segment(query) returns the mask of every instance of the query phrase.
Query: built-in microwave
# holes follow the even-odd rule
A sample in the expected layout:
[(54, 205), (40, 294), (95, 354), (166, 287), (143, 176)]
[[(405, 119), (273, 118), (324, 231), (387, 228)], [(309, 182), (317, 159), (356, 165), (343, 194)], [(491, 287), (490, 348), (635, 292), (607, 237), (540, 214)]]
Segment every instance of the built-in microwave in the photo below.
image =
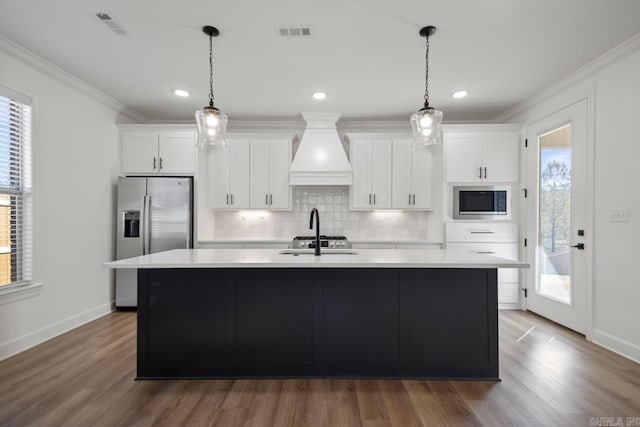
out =
[(510, 208), (511, 204), (510, 187), (484, 186), (453, 186), (453, 219), (510, 219), (511, 215)]

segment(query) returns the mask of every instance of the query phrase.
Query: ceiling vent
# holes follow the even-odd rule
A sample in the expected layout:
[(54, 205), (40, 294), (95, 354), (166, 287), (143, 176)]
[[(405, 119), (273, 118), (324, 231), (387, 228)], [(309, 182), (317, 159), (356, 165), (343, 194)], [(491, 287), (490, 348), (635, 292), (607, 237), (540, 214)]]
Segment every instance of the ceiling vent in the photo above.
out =
[(125, 35), (127, 34), (125, 30), (112, 18), (110, 14), (102, 12), (98, 12), (100, 13), (96, 13), (96, 17), (108, 27), (117, 35)]
[(286, 38), (305, 37), (311, 37), (311, 28), (308, 26), (294, 26), (288, 25), (286, 26), (280, 26), (276, 27), (276, 31), (278, 36)]

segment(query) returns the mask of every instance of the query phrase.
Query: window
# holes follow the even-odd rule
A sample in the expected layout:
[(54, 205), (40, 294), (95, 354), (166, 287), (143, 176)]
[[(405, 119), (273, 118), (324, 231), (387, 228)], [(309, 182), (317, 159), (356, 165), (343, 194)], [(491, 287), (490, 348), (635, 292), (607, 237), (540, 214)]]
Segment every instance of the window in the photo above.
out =
[(0, 85), (0, 288), (10, 285), (26, 284), (31, 278), (31, 161), (30, 155), (31, 137), (31, 111), (30, 100), (5, 88)]

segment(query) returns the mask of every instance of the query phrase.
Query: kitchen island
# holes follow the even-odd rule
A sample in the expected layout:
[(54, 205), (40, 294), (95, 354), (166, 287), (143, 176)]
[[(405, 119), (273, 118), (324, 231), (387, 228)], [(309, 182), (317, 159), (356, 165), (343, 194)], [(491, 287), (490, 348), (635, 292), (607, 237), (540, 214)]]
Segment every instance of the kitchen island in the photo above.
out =
[(457, 250), (357, 250), (355, 254), (293, 255), (274, 249), (192, 249), (169, 251), (107, 263), (108, 268), (138, 269), (138, 334), (137, 375), (139, 379), (172, 378), (257, 378), (324, 377), (462, 379), (498, 380), (497, 268), (527, 268), (528, 264)]

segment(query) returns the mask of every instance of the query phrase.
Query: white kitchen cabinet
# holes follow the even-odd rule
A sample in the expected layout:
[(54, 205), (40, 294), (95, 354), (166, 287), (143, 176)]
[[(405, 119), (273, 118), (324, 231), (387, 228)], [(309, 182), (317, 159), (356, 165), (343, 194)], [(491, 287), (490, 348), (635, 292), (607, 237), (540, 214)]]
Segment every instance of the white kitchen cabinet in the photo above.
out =
[(431, 208), (431, 164), (432, 154), (430, 150), (412, 150), (413, 141), (408, 139), (406, 140), (393, 140), (393, 164), (392, 168), (393, 172), (392, 177), (393, 189), (392, 206), (394, 209), (417, 210), (425, 210)]
[(378, 209), (388, 209), (392, 207), (392, 140), (355, 139), (350, 141), (350, 160), (353, 171), (353, 181), (351, 189), (351, 209), (367, 210)]
[(500, 183), (517, 182), (519, 178), (519, 133), (514, 131), (504, 132), (457, 132), (445, 132), (446, 156), (446, 177), (448, 182), (455, 183)]
[[(474, 253), (490, 255), (511, 260), (519, 260), (518, 239), (518, 228), (516, 223), (510, 222), (451, 221), (445, 224), (445, 236), (447, 249), (458, 249)], [(520, 290), (518, 269), (498, 269), (498, 302), (501, 308), (518, 308)]]
[(292, 155), (292, 147), (291, 140), (251, 140), (251, 198), (250, 204), (251, 208), (274, 209), (289, 209), (291, 205), (291, 190), (289, 184), (289, 172)]
[(211, 209), (246, 209), (250, 207), (250, 140), (231, 140), (226, 150), (218, 148), (207, 151), (207, 182), (208, 204)]
[(123, 174), (173, 174), (190, 175), (195, 173), (196, 157), (195, 132), (187, 131), (183, 132), (122, 132), (121, 137), (121, 162)]

